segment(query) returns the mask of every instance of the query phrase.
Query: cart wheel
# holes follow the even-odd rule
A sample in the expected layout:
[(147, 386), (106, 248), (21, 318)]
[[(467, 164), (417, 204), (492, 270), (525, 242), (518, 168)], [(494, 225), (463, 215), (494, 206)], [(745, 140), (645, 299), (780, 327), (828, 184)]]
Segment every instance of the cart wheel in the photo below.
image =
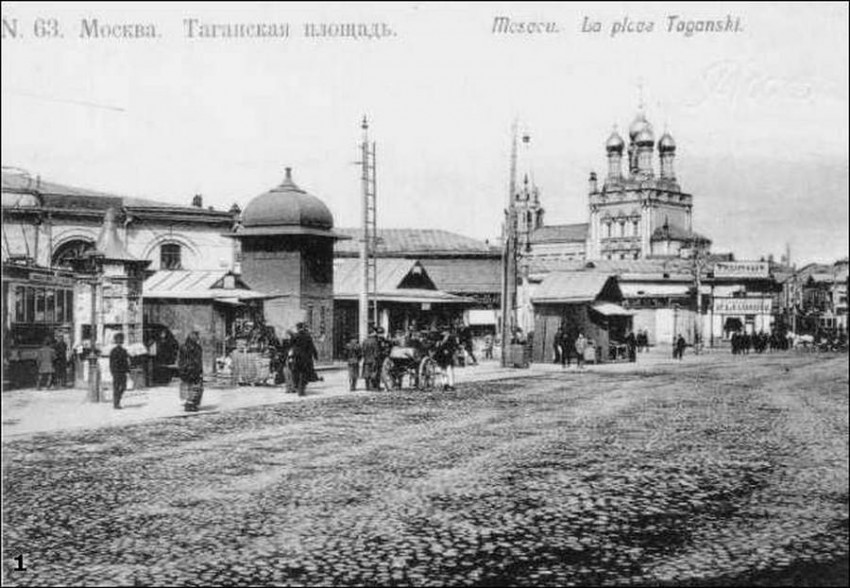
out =
[(394, 366), (392, 361), (390, 358), (386, 358), (382, 364), (380, 378), (386, 390), (390, 391), (396, 388), (396, 386), (393, 377), (393, 370)]
[(428, 390), (433, 389), (436, 383), (437, 373), (437, 366), (434, 360), (426, 357), (421, 361), (419, 369), (419, 388), (423, 390)]

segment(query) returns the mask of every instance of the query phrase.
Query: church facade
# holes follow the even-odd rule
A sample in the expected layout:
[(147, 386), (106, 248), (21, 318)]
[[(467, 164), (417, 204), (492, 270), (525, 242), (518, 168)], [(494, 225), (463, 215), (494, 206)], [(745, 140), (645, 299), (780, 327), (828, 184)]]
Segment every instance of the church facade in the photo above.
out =
[(539, 190), (528, 173), (524, 175), (514, 196), (520, 266), (527, 268), (533, 260), (630, 260), (658, 259), (686, 256), (698, 250), (707, 251), (712, 242), (692, 229), (693, 196), (682, 190), (675, 173), (676, 143), (670, 133), (665, 131), (656, 143), (653, 127), (641, 110), (628, 129), (628, 145), (615, 129), (605, 143), (607, 170), (602, 178), (591, 171), (588, 188), (588, 222), (562, 225), (545, 225)]

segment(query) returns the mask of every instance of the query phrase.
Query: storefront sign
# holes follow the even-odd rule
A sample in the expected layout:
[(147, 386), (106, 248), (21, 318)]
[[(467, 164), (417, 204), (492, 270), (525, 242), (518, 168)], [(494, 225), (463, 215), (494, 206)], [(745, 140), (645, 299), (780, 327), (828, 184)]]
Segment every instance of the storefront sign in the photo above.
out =
[(765, 278), (769, 277), (769, 266), (767, 262), (717, 262), (714, 266), (714, 277), (753, 278)]
[(718, 313), (739, 314), (766, 314), (771, 312), (772, 302), (769, 298), (715, 298), (714, 305), (714, 311)]

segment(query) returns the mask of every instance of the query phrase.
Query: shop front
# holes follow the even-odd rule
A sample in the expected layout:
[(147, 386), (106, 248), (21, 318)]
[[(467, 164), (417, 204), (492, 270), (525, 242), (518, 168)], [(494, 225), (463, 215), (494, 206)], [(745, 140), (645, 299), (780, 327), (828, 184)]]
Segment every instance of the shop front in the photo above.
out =
[(570, 340), (575, 341), (581, 333), (588, 342), (587, 360), (600, 363), (625, 360), (624, 347), (625, 337), (632, 328), (632, 313), (621, 306), (623, 296), (615, 276), (590, 272), (553, 272), (546, 276), (532, 297), (534, 311), (533, 362), (552, 362), (554, 358), (555, 335), (559, 330)]

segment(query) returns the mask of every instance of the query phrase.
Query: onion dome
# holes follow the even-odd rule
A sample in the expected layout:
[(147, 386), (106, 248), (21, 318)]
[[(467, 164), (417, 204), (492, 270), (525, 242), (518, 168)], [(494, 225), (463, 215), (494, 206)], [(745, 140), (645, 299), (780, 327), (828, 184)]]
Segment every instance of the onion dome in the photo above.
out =
[(639, 146), (647, 146), (652, 147), (654, 143), (654, 136), (652, 131), (651, 126), (647, 125), (647, 126), (638, 132), (634, 139), (635, 143)]
[(610, 153), (611, 152), (615, 152), (622, 153), (624, 146), (624, 142), (621, 136), (614, 130), (606, 142), (606, 151)]
[(278, 186), (252, 199), (242, 214), (242, 225), (236, 235), (280, 235), (280, 234), (325, 236), (335, 238), (343, 238), (333, 232), (333, 217), (327, 206), (318, 198), (308, 193), (295, 184), (292, 178), (291, 168), (287, 167), (284, 181)]
[(676, 144), (673, 138), (669, 133), (670, 132), (665, 132), (662, 136), (658, 142), (658, 146), (659, 152), (673, 152), (676, 148)]
[(631, 140), (634, 141), (639, 133), (644, 130), (649, 129), (651, 133), (651, 124), (647, 120), (643, 112), (638, 112), (638, 113), (635, 119), (632, 123), (629, 128), (629, 135)]

